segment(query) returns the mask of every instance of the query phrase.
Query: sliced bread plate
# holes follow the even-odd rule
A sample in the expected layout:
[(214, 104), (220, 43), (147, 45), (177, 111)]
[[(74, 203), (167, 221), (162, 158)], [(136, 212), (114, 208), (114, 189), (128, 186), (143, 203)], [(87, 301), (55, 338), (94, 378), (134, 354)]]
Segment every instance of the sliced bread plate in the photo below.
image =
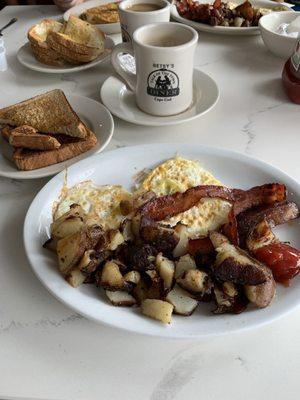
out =
[[(176, 21), (190, 26), (199, 31), (217, 34), (224, 35), (247, 36), (252, 35), (256, 35), (260, 34), (260, 30), (258, 26), (246, 27), (233, 27), (217, 26), (213, 26), (188, 19), (181, 16), (180, 15), (177, 10), (176, 5), (173, 4), (171, 8), (171, 18)], [(283, 4), (268, 0), (249, 0), (254, 7), (261, 8), (275, 9), (279, 7), (286, 11), (294, 11), (291, 9), (292, 5)], [(215, 2), (212, 0), (202, 0), (198, 3), (208, 3), (212, 4)], [(231, 2), (238, 5), (244, 3), (244, 0), (236, 0)]]
[[(49, 181), (33, 200), (26, 217), (24, 228), (24, 240), (26, 253), (33, 270), (43, 285), (59, 300), (77, 312), (97, 322), (109, 325), (113, 327), (142, 334), (172, 338), (193, 338), (229, 334), (235, 331), (242, 331), (268, 323), (290, 312), (300, 305), (300, 277), (296, 277), (289, 288), (277, 284), (277, 293), (270, 306), (263, 309), (250, 308), (238, 315), (223, 314), (213, 316), (211, 304), (201, 303), (190, 319), (175, 315), (170, 325), (164, 325), (141, 315), (138, 308), (112, 307), (100, 289), (90, 284), (84, 284), (75, 289), (66, 282), (58, 270), (56, 255), (41, 246), (49, 237), (49, 227), (52, 220), (52, 205), (58, 198), (65, 181), (65, 174), (62, 172)], [(177, 154), (191, 160), (198, 160), (204, 168), (208, 170), (225, 185), (243, 189), (269, 182), (283, 182), (287, 187), (290, 199), (300, 204), (300, 184), (276, 168), (263, 162), (245, 155), (230, 151), (193, 144), (164, 144), (163, 143), (122, 148), (87, 158), (70, 167), (68, 171), (68, 187), (90, 178), (96, 185), (111, 184), (121, 185), (129, 190), (133, 183), (132, 178), (138, 172), (155, 166)], [(290, 241), (292, 245), (299, 248), (300, 244), (300, 222), (296, 220), (280, 227), (279, 235), (281, 240)]]
[[(12, 153), (11, 147), (5, 142), (0, 134), (0, 146), (1, 150), (0, 155), (0, 176), (18, 179), (31, 179), (44, 177), (53, 175), (63, 170), (72, 164), (93, 154), (101, 152), (108, 144), (112, 137), (114, 129), (114, 124), (112, 116), (105, 106), (96, 101), (86, 97), (75, 95), (70, 95), (66, 94), (67, 98), (71, 106), (78, 115), (81, 120), (94, 132), (98, 140), (97, 144), (90, 150), (66, 161), (55, 164), (45, 167), (29, 171), (22, 171), (18, 170), (14, 163), (10, 160)], [(5, 96), (0, 102), (0, 108), (22, 101), (25, 98), (20, 98)]]
[[(90, 1), (80, 4), (66, 11), (63, 16), (64, 20), (66, 21), (68, 20), (70, 15), (74, 15), (78, 17), (85, 11), (90, 8), (101, 6), (110, 2), (107, 0), (90, 0)], [(109, 34), (113, 34), (120, 33), (121, 31), (120, 23), (118, 21), (117, 23), (97, 24), (93, 25), (101, 29), (104, 33)]]
[(111, 51), (114, 47), (114, 43), (112, 39), (106, 36), (105, 43), (105, 49), (103, 53), (93, 61), (79, 65), (75, 65), (67, 64), (61, 67), (57, 66), (53, 66), (40, 63), (34, 56), (31, 50), (30, 44), (29, 42), (25, 43), (22, 47), (20, 47), (17, 53), (17, 57), (20, 63), (30, 69), (36, 71), (46, 73), (62, 74), (63, 73), (72, 73), (77, 72), (91, 68), (98, 65), (103, 62), (109, 59)]

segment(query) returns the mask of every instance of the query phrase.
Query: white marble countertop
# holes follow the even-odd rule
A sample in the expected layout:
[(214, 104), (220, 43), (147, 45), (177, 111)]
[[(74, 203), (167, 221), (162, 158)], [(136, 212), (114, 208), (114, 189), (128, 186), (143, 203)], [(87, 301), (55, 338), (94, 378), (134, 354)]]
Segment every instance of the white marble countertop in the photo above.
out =
[[(262, 399), (293, 400), (299, 397), (300, 349), (300, 310), (270, 325), (254, 331), (198, 341), (169, 341), (128, 334), (93, 323), (74, 313), (54, 299), (40, 284), (31, 271), (25, 256), (22, 241), (22, 226), (26, 211), (33, 197), (47, 180), (23, 181), (0, 179), (0, 398), (52, 399), (85, 400), (95, 399), (166, 400), (200, 399), (207, 400), (258, 400)], [(279, 167), (296, 179), (300, 179), (299, 135), (300, 117), (299, 106), (290, 103), (282, 91), (280, 79), (283, 61), (272, 56), (265, 48), (260, 37), (223, 37), (201, 33), (196, 58), (196, 66), (208, 73), (217, 81), (221, 91), (221, 97), (216, 107), (202, 118), (183, 125), (163, 128), (143, 128), (115, 119), (115, 135), (108, 148), (151, 142), (193, 142), (233, 149), (258, 157)], [(0, 73), (0, 96), (23, 93), (29, 97), (39, 92), (55, 88), (84, 95), (99, 100), (99, 88), (104, 80), (111, 72), (111, 65), (107, 63), (83, 72), (69, 75), (48, 75), (31, 71), (20, 65), (16, 58), (16, 51), (26, 40), (27, 29), (41, 18), (59, 16), (57, 9), (51, 6), (10, 6), (0, 11), (0, 27), (13, 17), (18, 17), (18, 22), (7, 30), (4, 37), (7, 49), (9, 69)]]

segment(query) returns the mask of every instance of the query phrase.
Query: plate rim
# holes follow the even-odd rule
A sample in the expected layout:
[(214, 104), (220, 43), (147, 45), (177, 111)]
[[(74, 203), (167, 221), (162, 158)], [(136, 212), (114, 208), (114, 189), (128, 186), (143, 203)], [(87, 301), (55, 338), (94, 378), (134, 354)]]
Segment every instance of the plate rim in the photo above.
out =
[[(42, 194), (47, 191), (48, 187), (57, 181), (63, 176), (61, 172), (48, 181), (36, 195), (32, 201), (28, 209), (24, 220), (23, 231), (23, 242), (27, 259), (34, 274), (46, 289), (51, 294), (64, 305), (90, 320), (92, 320), (99, 324), (123, 331), (146, 336), (153, 337), (175, 339), (202, 339), (223, 336), (227, 334), (236, 334), (256, 329), (280, 319), (290, 314), (300, 307), (300, 301), (278, 313), (258, 322), (247, 325), (231, 328), (228, 330), (209, 333), (210, 332), (195, 334), (189, 334), (185, 333), (172, 335), (172, 331), (162, 328), (158, 333), (144, 330), (137, 327), (117, 325), (112, 322), (97, 319), (61, 298), (47, 284), (42, 278), (38, 271), (34, 266), (31, 260), (29, 248), (30, 240), (27, 234), (31, 222), (31, 215)], [(272, 164), (253, 156), (236, 151), (219, 147), (196, 144), (198, 153), (208, 153), (215, 156), (224, 156), (247, 162), (251, 165), (258, 167), (268, 173), (279, 175), (279, 180), (289, 186), (296, 186), (300, 189), (300, 184), (293, 178), (281, 169)], [(180, 143), (174, 142), (165, 142), (163, 143), (157, 143), (128, 146), (111, 150), (105, 153), (92, 155), (89, 160), (98, 158), (103, 156), (108, 157), (113, 152), (123, 153), (129, 151), (140, 151), (142, 149), (148, 151), (153, 147), (165, 145), (169, 147), (177, 147), (180, 145), (185, 147), (184, 151), (188, 151), (188, 148), (195, 150), (195, 144)], [(84, 164), (87, 160), (83, 159), (69, 167), (74, 168), (80, 164)]]
[[(68, 100), (68, 101), (72, 102), (71, 98), (73, 97), (84, 101), (88, 100), (94, 102), (106, 113), (109, 120), (110, 124), (109, 134), (107, 138), (95, 153), (76, 162), (73, 164), (78, 164), (76, 163), (82, 161), (85, 159), (91, 157), (100, 153), (107, 147), (111, 140), (113, 136), (114, 132), (114, 120), (110, 112), (106, 106), (98, 101), (89, 97), (75, 94), (71, 94), (65, 91), (64, 92)], [(64, 167), (53, 172), (48, 172), (46, 171), (42, 173), (38, 174), (34, 176), (30, 176), (30, 171), (21, 171), (16, 169), (16, 171), (5, 173), (2, 172), (0, 167), (0, 177), (15, 179), (24, 180), (45, 178), (46, 177), (56, 175), (64, 171), (67, 167), (68, 170), (72, 164), (70, 166)], [(60, 163), (55, 164), (45, 167), (39, 169), (47, 169), (54, 165), (58, 165), (67, 161), (71, 161), (73, 159), (69, 159)], [(39, 171), (37, 169), (32, 171)], [(4, 157), (3, 155), (0, 156)]]
[[(214, 88), (216, 92), (215, 100), (212, 103), (207, 109), (202, 112), (189, 117), (175, 120), (162, 121), (165, 117), (158, 117), (147, 114), (140, 110), (139, 111), (152, 120), (144, 120), (143, 122), (139, 122), (134, 119), (127, 117), (124, 114), (117, 112), (111, 108), (109, 106), (103, 97), (104, 88), (108, 85), (109, 80), (114, 79), (118, 80), (126, 86), (126, 85), (119, 77), (115, 75), (111, 75), (105, 80), (101, 86), (100, 91), (100, 98), (103, 103), (109, 110), (112, 114), (122, 120), (135, 125), (142, 126), (150, 126), (154, 127), (169, 126), (177, 125), (192, 121), (193, 120), (199, 118), (207, 113), (216, 106), (220, 98), (220, 89), (215, 79), (214, 79), (208, 74), (204, 72), (198, 67), (194, 67), (193, 71), (206, 78)], [(165, 118), (169, 118), (172, 116), (169, 116)]]
[[(20, 64), (31, 70), (42, 73), (59, 74), (73, 73), (80, 72), (87, 69), (95, 67), (103, 62), (107, 61), (110, 56), (110, 53), (98, 60), (97, 59), (90, 62), (79, 65), (65, 68), (59, 67), (48, 68), (52, 66), (47, 66), (41, 63), (32, 56), (32, 59), (39, 63), (38, 65), (31, 64), (26, 62), (20, 55), (22, 51), (26, 51), (30, 44), (28, 41), (20, 46), (17, 52), (17, 58)], [(106, 35), (105, 39), (107, 46), (105, 49), (111, 50), (116, 46), (112, 38)]]

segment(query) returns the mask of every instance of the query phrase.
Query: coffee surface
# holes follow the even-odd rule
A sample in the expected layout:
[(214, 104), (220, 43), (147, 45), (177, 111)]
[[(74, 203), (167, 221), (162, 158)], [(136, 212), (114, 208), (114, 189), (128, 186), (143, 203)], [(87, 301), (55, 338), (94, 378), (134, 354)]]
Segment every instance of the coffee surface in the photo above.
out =
[(130, 11), (141, 12), (149, 12), (158, 10), (162, 8), (163, 7), (157, 4), (145, 3), (137, 3), (139, 4), (134, 4), (131, 6), (126, 8), (126, 10)]

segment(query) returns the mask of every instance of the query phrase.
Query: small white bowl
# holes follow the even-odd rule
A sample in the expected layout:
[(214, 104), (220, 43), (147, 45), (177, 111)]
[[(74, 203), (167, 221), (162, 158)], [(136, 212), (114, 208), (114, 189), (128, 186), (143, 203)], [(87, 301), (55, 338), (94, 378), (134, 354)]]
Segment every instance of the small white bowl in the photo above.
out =
[(290, 11), (283, 11), (279, 12), (271, 13), (260, 18), (259, 25), (264, 43), (271, 53), (279, 57), (287, 59), (291, 56), (295, 47), (297, 39), (293, 37), (284, 36), (276, 32), (279, 26), (283, 23), (291, 23), (294, 19), (300, 15), (300, 12)]

